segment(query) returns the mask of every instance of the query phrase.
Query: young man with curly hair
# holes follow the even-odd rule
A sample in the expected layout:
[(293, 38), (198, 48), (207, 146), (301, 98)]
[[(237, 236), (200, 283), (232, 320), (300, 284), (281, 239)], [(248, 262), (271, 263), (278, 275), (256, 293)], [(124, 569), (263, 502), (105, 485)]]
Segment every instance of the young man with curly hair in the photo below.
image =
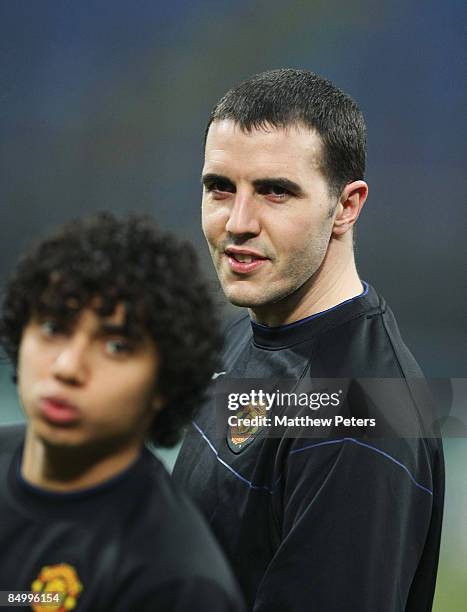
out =
[[(0, 545), (3, 560), (0, 569), (0, 591), (31, 591), (29, 603), (34, 610), (185, 611), (241, 611), (241, 601), (225, 561), (197, 511), (173, 485), (159, 461), (143, 445), (147, 439), (160, 446), (172, 446), (202, 398), (213, 369), (219, 341), (212, 301), (200, 275), (193, 247), (159, 231), (148, 218), (135, 216), (120, 220), (108, 213), (68, 224), (23, 256), (6, 287), (0, 321), (1, 344), (12, 361), (27, 424), (0, 427)], [(54, 591), (60, 592), (61, 604), (52, 599), (53, 607), (44, 607)]]

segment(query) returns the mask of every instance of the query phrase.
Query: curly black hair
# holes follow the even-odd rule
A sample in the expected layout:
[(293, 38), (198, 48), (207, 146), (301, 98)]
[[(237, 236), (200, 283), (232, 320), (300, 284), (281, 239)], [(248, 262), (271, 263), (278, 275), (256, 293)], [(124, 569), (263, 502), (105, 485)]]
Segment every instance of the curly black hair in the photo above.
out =
[(45, 314), (63, 320), (73, 318), (84, 308), (98, 303), (99, 315), (104, 316), (112, 314), (117, 304), (125, 304), (126, 325), (143, 331), (154, 339), (161, 357), (158, 388), (165, 401), (164, 408), (155, 417), (148, 437), (158, 446), (171, 446), (179, 440), (183, 428), (202, 401), (213, 371), (221, 344), (218, 320), (208, 286), (201, 276), (196, 253), (188, 242), (179, 241), (169, 233), (161, 232), (149, 216), (133, 215), (120, 219), (104, 211), (96, 216), (68, 223), (21, 258), (6, 288), (0, 318), (0, 342), (16, 369), (23, 330), (33, 316)]

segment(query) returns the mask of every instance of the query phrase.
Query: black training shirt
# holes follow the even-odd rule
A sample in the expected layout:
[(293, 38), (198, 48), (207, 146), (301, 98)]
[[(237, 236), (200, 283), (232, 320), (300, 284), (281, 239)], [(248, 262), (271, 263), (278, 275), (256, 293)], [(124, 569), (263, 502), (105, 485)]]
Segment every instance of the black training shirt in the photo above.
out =
[(134, 464), (123, 473), (104, 484), (80, 492), (64, 493), (47, 492), (32, 486), (23, 480), (20, 473), (21, 448), (24, 436), (24, 426), (5, 426), (0, 428), (0, 591), (35, 591), (64, 588), (68, 598), (68, 610), (95, 612), (193, 612), (198, 611), (241, 612), (243, 608), (237, 588), (221, 553), (197, 511), (173, 484), (160, 462), (146, 448)]
[[(174, 479), (188, 491), (208, 521), (226, 553), (244, 591), (249, 608), (257, 612), (428, 612), (432, 606), (438, 561), (444, 492), (444, 471), (441, 441), (424, 436), (423, 405), (415, 389), (423, 374), (401, 338), (393, 313), (373, 288), (366, 285), (362, 294), (329, 310), (293, 324), (272, 328), (252, 323), (247, 315), (233, 324), (228, 331), (224, 359), (208, 400), (189, 430), (175, 466)], [(214, 396), (217, 383), (230, 379), (293, 379), (302, 383), (307, 379), (393, 379), (399, 382), (397, 393), (377, 409), (390, 426), (391, 436), (372, 439), (349, 435), (329, 435), (322, 439), (297, 437), (270, 438), (261, 430), (243, 445), (233, 445), (228, 432), (220, 438)], [(404, 437), (407, 423), (417, 435)]]

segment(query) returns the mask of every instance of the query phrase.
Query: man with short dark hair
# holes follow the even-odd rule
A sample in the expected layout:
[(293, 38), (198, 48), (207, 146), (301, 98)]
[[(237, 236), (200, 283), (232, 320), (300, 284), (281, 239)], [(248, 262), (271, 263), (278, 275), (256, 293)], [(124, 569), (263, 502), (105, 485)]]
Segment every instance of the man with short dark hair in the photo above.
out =
[[(352, 231), (369, 192), (365, 181), (366, 125), (354, 101), (330, 82), (305, 70), (283, 69), (258, 74), (229, 91), (214, 108), (207, 126), (203, 177), (203, 228), (222, 288), (231, 303), (249, 308), (249, 313), (229, 326), (223, 360), (212, 386), (211, 398), (189, 429), (174, 470), (175, 479), (191, 493), (211, 525), (234, 568), (254, 612), (376, 612), (427, 612), (432, 606), (439, 551), (444, 490), (443, 450), (424, 415), (422, 372), (402, 340), (393, 315), (383, 299), (356, 272)], [(291, 411), (276, 405), (276, 413), (252, 400), (243, 404), (242, 422), (228, 419), (225, 432), (219, 437), (218, 406), (226, 391), (251, 379), (262, 380), (276, 398), (282, 397), (276, 387), (292, 380), (287, 397), (312, 389), (324, 400), (320, 413), (333, 417), (314, 424), (314, 430), (296, 427), (306, 421), (283, 420)], [(316, 406), (302, 406), (301, 419), (307, 419)], [(371, 428), (378, 430), (378, 439), (372, 439)], [(338, 407), (331, 413), (330, 397)]]
[(223, 556), (198, 513), (174, 485), (159, 461), (143, 445), (147, 439), (160, 446), (172, 446), (201, 399), (211, 375), (219, 341), (212, 301), (198, 270), (196, 255), (191, 246), (159, 231), (148, 218), (135, 216), (120, 220), (109, 214), (69, 224), (31, 250), (20, 262), (6, 288), (0, 320), (0, 340), (13, 364), (27, 424), (0, 427), (0, 546), (2, 554), (0, 589), (11, 604), (28, 603), (35, 610), (132, 611), (241, 611), (241, 600)]

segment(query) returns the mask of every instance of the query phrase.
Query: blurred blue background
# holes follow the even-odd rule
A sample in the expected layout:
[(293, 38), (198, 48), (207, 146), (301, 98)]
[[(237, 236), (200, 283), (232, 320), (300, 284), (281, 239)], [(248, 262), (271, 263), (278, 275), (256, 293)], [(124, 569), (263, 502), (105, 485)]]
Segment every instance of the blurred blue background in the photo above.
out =
[[(195, 242), (208, 275), (215, 281), (199, 226), (202, 135), (209, 110), (227, 88), (254, 72), (286, 66), (308, 68), (334, 81), (357, 100), (367, 119), (369, 135), (368, 173), (370, 197), (359, 223), (357, 256), (360, 272), (386, 297), (396, 314), (405, 339), (430, 377), (467, 377), (467, 240), (465, 113), (467, 106), (465, 35), (467, 20), (467, 4), (458, 0), (325, 1), (186, 1), (122, 0), (67, 2), (60, 0), (4, 2), (0, 3), (1, 94), (0, 99), (0, 281), (2, 285), (18, 254), (32, 240), (68, 218), (102, 209), (152, 212), (162, 225)], [(448, 483), (445, 527), (435, 610), (439, 612), (463, 611), (467, 597), (467, 478), (467, 439), (450, 440), (446, 444)], [(1, 420), (9, 421), (19, 414), (7, 367), (0, 368)], [(233, 308), (226, 308), (225, 317), (233, 316)]]

